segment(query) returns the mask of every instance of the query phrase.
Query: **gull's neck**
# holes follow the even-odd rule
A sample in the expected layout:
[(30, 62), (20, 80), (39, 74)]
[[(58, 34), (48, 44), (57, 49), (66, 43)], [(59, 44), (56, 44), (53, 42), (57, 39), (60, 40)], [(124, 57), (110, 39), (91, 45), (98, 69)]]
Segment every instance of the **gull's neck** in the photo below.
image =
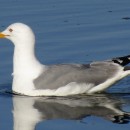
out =
[(13, 67), (14, 75), (23, 75), (25, 74), (26, 76), (31, 74), (35, 74), (34, 75), (40, 72), (40, 71), (43, 67), (43, 65), (39, 62), (35, 56), (34, 45), (36, 43), (32, 42), (34, 43), (24, 43), (21, 41), (19, 41), (19, 44), (15, 44), (14, 54), (13, 63)]

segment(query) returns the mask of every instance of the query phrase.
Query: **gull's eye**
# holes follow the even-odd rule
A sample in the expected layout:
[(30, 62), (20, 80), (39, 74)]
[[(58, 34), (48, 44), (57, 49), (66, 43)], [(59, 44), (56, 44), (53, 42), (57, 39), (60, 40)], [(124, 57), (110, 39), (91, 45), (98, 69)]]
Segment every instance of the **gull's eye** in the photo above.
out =
[(13, 28), (12, 30), (10, 27), (9, 32), (13, 32)]

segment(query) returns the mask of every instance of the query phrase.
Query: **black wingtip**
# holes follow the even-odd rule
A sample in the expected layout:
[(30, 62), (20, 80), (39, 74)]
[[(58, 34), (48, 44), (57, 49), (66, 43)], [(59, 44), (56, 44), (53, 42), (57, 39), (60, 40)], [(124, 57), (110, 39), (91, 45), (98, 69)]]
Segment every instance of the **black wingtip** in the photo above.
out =
[(114, 58), (112, 60), (113, 62), (119, 64), (119, 65), (124, 66), (130, 63), (130, 55), (128, 55), (126, 56)]

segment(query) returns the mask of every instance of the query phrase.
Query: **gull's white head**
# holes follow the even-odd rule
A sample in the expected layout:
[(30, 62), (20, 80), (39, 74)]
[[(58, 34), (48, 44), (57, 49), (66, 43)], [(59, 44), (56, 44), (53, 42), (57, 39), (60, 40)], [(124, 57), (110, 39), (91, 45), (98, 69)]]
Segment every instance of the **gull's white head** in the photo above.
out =
[(13, 45), (22, 44), (20, 43), (25, 44), (33, 43), (31, 44), (35, 43), (35, 37), (33, 32), (31, 28), (28, 26), (22, 23), (16, 23), (12, 24), (5, 29), (4, 31), (0, 33), (0, 38), (6, 38), (10, 40), (15, 44)]

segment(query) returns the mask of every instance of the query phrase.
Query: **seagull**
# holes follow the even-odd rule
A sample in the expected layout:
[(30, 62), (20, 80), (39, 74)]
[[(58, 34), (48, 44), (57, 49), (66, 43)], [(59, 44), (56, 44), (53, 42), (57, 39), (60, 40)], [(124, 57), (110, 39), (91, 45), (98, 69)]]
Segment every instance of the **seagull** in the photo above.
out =
[(13, 68), (13, 76), (12, 91), (15, 93), (23, 95), (32, 96), (66, 96), (80, 94), (90, 94), (99, 93), (105, 90), (112, 85), (123, 78), (130, 74), (130, 66), (126, 66), (130, 61), (130, 55), (129, 55), (122, 57), (112, 58), (111, 60), (99, 61), (93, 62), (89, 64), (65, 64), (45, 65), (41, 64), (38, 60), (35, 55), (35, 37), (34, 33), (31, 28), (27, 25), (22, 23), (14, 23), (9, 26), (2, 32), (0, 34), (0, 38), (6, 38), (10, 40), (11, 40), (14, 45)]

